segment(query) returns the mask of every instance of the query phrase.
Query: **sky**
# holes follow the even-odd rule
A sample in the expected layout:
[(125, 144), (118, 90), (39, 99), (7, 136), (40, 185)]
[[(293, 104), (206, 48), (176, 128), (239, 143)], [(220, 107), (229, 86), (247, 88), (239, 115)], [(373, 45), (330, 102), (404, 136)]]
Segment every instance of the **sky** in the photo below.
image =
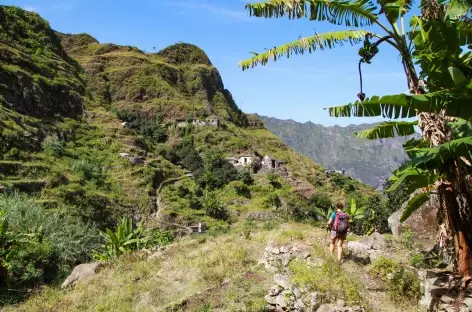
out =
[[(359, 88), (357, 65), (359, 60), (358, 51), (359, 45), (352, 47), (347, 44), (342, 47), (288, 58), (283, 58), (264, 67), (258, 67), (242, 72), (237, 62), (251, 57), (250, 52), (262, 52), (269, 48), (290, 42), (298, 38), (342, 28), (331, 24), (301, 20), (250, 18), (244, 8), (247, 1), (235, 0), (47, 0), (2, 0), (1, 4), (18, 6), (36, 12), (49, 21), (52, 28), (63, 33), (88, 33), (101, 42), (135, 46), (145, 51), (152, 52), (178, 42), (192, 43), (203, 49), (220, 72), (226, 88), (230, 90), (240, 108), (247, 113), (256, 113), (281, 119), (291, 119), (301, 122), (310, 121), (328, 126), (337, 124), (343, 126), (354, 123), (380, 121), (376, 118), (330, 118), (324, 107), (343, 105), (355, 101)], [(381, 45), (379, 53), (370, 65), (363, 65), (364, 91), (368, 96), (402, 93), (408, 89), (398, 53), (387, 45)]]

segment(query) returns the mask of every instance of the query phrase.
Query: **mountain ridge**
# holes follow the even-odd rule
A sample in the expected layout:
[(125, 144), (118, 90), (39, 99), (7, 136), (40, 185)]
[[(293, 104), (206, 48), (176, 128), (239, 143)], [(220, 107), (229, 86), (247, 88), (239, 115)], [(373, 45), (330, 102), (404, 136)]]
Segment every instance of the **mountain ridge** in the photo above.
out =
[(309, 121), (301, 123), (291, 119), (282, 120), (273, 117), (259, 116), (269, 130), (277, 135), (288, 145), (330, 170), (344, 170), (351, 176), (380, 190), (386, 179), (390, 177), (391, 173), (408, 159), (402, 148), (403, 143), (409, 138), (396, 138), (382, 139), (373, 141), (356, 138), (354, 132), (371, 128), (379, 123), (352, 124), (345, 126), (326, 126)]

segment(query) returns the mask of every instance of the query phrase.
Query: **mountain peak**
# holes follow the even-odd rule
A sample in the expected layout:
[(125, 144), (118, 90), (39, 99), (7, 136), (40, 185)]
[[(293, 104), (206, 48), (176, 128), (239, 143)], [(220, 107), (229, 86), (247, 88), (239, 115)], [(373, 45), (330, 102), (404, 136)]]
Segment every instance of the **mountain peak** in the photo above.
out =
[(212, 63), (207, 55), (202, 49), (195, 45), (181, 42), (170, 46), (158, 52), (157, 54), (165, 58), (169, 63), (174, 64), (199, 64), (203, 65), (212, 66)]

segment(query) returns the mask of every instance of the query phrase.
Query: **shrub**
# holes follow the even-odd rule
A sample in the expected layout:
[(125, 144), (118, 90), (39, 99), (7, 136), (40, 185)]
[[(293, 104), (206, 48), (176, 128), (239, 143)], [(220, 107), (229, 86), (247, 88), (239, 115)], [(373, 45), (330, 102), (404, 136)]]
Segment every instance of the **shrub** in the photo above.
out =
[(310, 197), (310, 205), (312, 205), (323, 210), (324, 212), (328, 212), (333, 206), (333, 204), (329, 197), (323, 194), (317, 195), (319, 194), (315, 194)]
[(45, 138), (45, 139), (42, 143), (42, 148), (45, 154), (50, 155), (48, 156), (58, 157), (63, 156), (65, 153), (64, 143), (54, 136), (49, 136)]
[(202, 197), (200, 197), (200, 204), (202, 208), (206, 211), (206, 214), (216, 219), (221, 219), (225, 220), (228, 218), (228, 214), (226, 210), (218, 196), (216, 192), (206, 191)]
[(244, 171), (240, 171), (237, 175), (237, 179), (241, 181), (245, 184), (248, 185), (252, 185), (254, 182), (254, 180), (250, 172), (246, 170), (242, 170)]
[(322, 293), (326, 296), (328, 301), (333, 301), (337, 299), (343, 299), (349, 304), (362, 304), (362, 296), (358, 282), (350, 277), (346, 272), (342, 270), (340, 266), (331, 259), (326, 258), (321, 267), (312, 267), (303, 261), (294, 261), (290, 264), (290, 268), (293, 273), (292, 281), (296, 284), (303, 286), (312, 291), (318, 291)]
[(270, 231), (276, 228), (277, 228), (278, 224), (276, 221), (270, 220), (271, 221), (267, 221), (263, 223), (263, 229), (267, 231)]
[(100, 166), (86, 159), (79, 159), (72, 164), (72, 170), (79, 174), (82, 180), (94, 180), (101, 181), (103, 178), (103, 174), (102, 170)]
[(400, 265), (394, 260), (389, 258), (381, 257), (377, 257), (373, 262), (369, 270), (370, 274), (384, 281), (388, 280), (388, 275), (393, 273), (397, 271), (400, 267)]
[(409, 261), (410, 265), (411, 265), (416, 268), (420, 268), (424, 266), (425, 266), (425, 257), (423, 253), (416, 253), (412, 255), (411, 254)]
[(251, 195), (249, 187), (244, 183), (241, 181), (233, 181), (228, 185), (232, 188), (233, 188), (236, 193), (237, 194), (241, 196), (248, 197)]
[(20, 289), (30, 288), (45, 282), (51, 282), (62, 276), (71, 268), (79, 263), (88, 261), (93, 250), (98, 247), (100, 239), (96, 229), (70, 217), (63, 217), (47, 212), (27, 197), (16, 194), (0, 195), (0, 204), (1, 218), (0, 225), (2, 229), (1, 244), (0, 248), (3, 259), (2, 266), (7, 269), (9, 284), (9, 288)]
[(116, 258), (126, 253), (142, 249), (168, 245), (172, 242), (173, 238), (170, 233), (146, 229), (141, 224), (135, 225), (132, 219), (124, 216), (119, 222), (114, 230), (108, 228), (103, 232), (101, 232), (102, 236), (104, 239), (104, 244), (101, 249), (102, 251), (96, 254), (95, 258), (99, 260), (107, 260)]
[(405, 227), (402, 229), (401, 242), (405, 248), (410, 249), (412, 249), (414, 245), (414, 237), (413, 233), (409, 227)]
[(389, 282), (388, 287), (388, 291), (391, 298), (395, 301), (404, 303), (409, 302), (417, 302), (421, 296), (421, 286), (420, 281), (414, 272), (402, 267), (394, 273), (392, 278)]

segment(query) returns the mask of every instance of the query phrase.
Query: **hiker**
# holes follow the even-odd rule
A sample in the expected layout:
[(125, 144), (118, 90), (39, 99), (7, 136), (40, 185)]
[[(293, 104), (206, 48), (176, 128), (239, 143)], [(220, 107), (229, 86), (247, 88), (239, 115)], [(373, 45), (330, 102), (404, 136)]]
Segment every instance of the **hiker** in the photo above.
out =
[(338, 262), (341, 264), (343, 243), (346, 238), (349, 227), (349, 216), (343, 211), (344, 205), (341, 203), (336, 203), (336, 211), (333, 211), (330, 216), (328, 222), (328, 230), (330, 230), (330, 237), (331, 241), (330, 246), (330, 253), (334, 256), (334, 252), (336, 241), (338, 245)]

